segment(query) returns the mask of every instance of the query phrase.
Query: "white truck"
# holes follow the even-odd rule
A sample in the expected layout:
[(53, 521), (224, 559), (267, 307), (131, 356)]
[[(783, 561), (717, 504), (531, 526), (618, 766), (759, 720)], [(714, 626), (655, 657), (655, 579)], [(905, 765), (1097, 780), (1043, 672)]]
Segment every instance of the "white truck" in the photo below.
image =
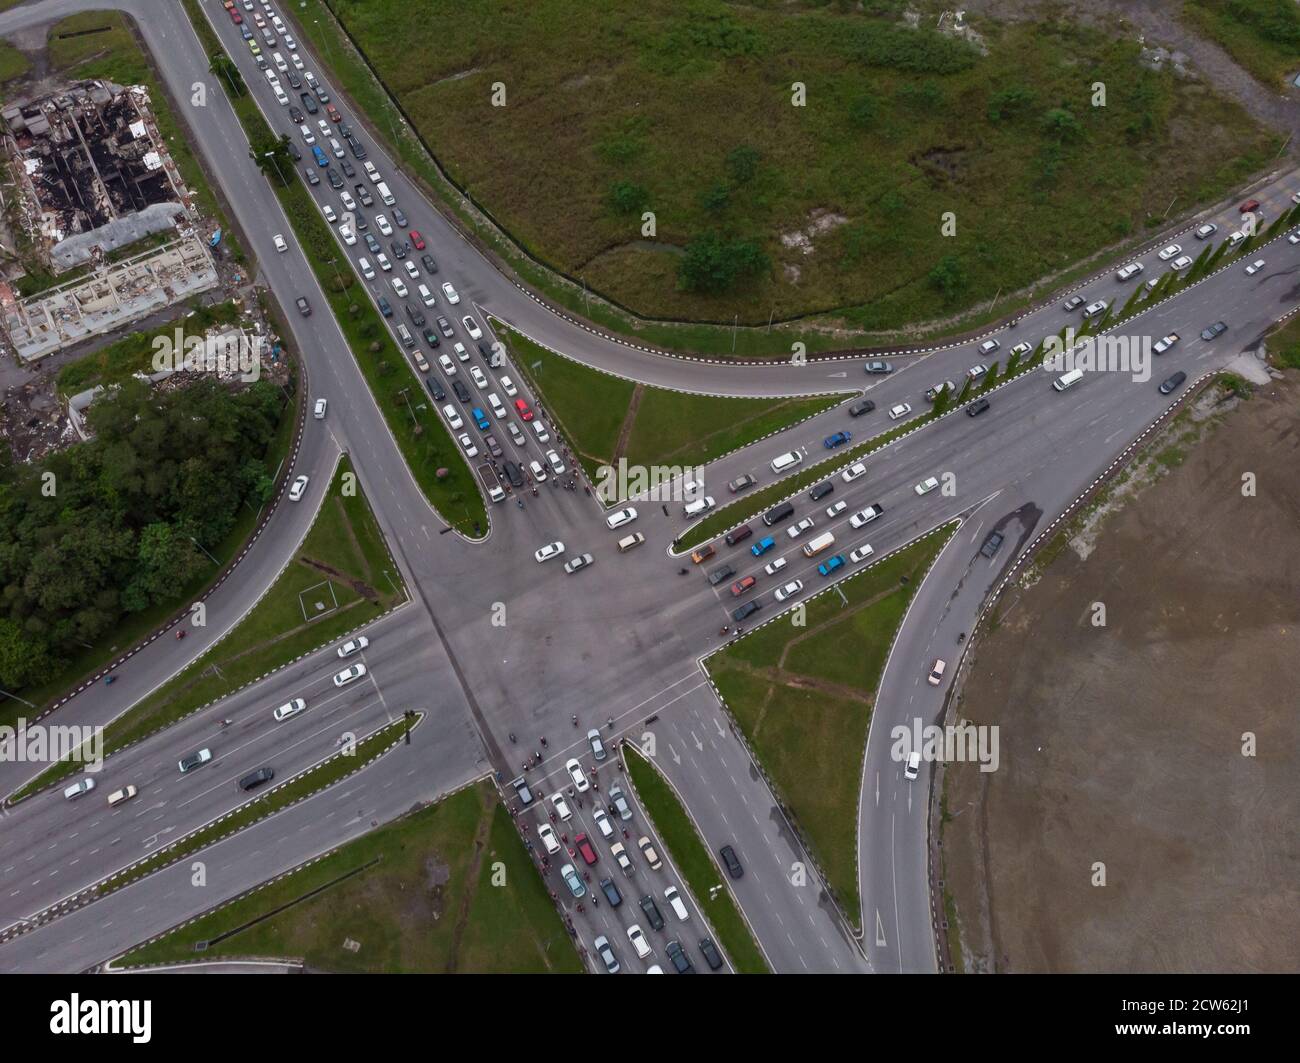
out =
[(499, 503), (505, 500), (506, 495), (495, 469), (488, 463), (482, 463), (477, 468), (478, 475), (492, 503)]

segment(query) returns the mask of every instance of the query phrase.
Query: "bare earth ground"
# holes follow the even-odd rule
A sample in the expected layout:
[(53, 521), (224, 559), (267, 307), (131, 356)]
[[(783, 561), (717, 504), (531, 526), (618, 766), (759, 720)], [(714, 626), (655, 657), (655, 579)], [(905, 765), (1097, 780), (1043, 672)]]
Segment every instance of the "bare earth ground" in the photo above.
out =
[[(1118, 504), (1088, 544), (1072, 541), (1027, 591), (1007, 591), (1000, 625), (983, 635), (957, 709), (967, 720), (1000, 725), (1001, 767), (988, 775), (962, 764), (947, 769), (944, 877), (955, 904), (967, 971), (1295, 971), (1300, 969), (1300, 515), (1300, 380), (1293, 372), (1221, 417), (1203, 423), (1203, 442), (1188, 445), (1186, 421), (1152, 449), (1155, 482)], [(1241, 476), (1256, 473), (1258, 497), (1242, 498)], [(1106, 605), (1106, 627), (1092, 626), (1092, 602)], [(1244, 732), (1257, 736), (1258, 756), (1242, 756)], [(1106, 885), (1092, 886), (1094, 861), (1105, 863)]]

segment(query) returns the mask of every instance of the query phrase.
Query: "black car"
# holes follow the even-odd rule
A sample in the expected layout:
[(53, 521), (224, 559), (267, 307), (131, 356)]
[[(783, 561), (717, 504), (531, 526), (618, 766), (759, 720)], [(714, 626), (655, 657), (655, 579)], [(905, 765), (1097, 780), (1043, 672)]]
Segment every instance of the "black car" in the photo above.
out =
[(436, 348), (440, 346), (440, 339), (436, 333), (430, 328), (427, 327), (423, 329), (422, 334), (425, 343), (432, 348)]
[(272, 780), (274, 776), (274, 770), (268, 766), (264, 766), (241, 778), (238, 782), (240, 789), (246, 792), (251, 790)]
[(737, 493), (753, 485), (757, 482), (754, 476), (747, 474), (742, 474), (741, 476), (729, 482), (728, 487), (731, 493)]
[(377, 304), (382, 316), (386, 318), (391, 317), (393, 313), (391, 305), (385, 297), (378, 297)]
[(871, 399), (861, 399), (851, 404), (848, 408), (849, 415), (855, 417), (871, 412), (876, 408), (876, 404)]
[(823, 481), (812, 488), (809, 493), (809, 498), (813, 501), (817, 501), (834, 491), (834, 483), (830, 481)]
[(720, 854), (731, 878), (738, 880), (743, 876), (743, 868), (736, 855), (733, 847), (729, 845), (720, 848)]
[(1073, 311), (1084, 304), (1086, 298), (1076, 295), (1067, 299), (1063, 304), (1063, 309), (1067, 311)]
[(751, 600), (733, 611), (732, 615), (734, 620), (738, 623), (743, 621), (751, 615), (759, 610), (761, 603), (757, 600)]
[(503, 451), (494, 435), (490, 433), (486, 433), (483, 437), (483, 441), (487, 448), (490, 456), (497, 459), (503, 455)]
[(766, 512), (763, 517), (764, 523), (770, 527), (791, 517), (794, 512), (794, 508), (793, 504), (787, 501)]
[(471, 398), (470, 393), (466, 385), (461, 380), (456, 380), (452, 382), (453, 390), (459, 401), (466, 404), (470, 402)]
[(336, 189), (342, 189), (344, 183), (341, 177), (333, 167), (328, 167), (326, 171), (327, 178), (332, 188)]
[(728, 578), (735, 574), (735, 569), (729, 564), (724, 564), (709, 572), (707, 577), (710, 584), (716, 586)]
[(454, 331), (449, 321), (444, 316), (437, 316), (436, 323), (443, 337), (450, 339), (454, 337)]
[(433, 399), (440, 402), (446, 399), (446, 394), (437, 376), (431, 373), (426, 379), (426, 385)]
[(404, 308), (406, 313), (413, 325), (417, 328), (423, 328), (426, 323), (426, 319), (421, 310), (413, 307), (409, 304), (404, 304)]
[(521, 487), (524, 481), (519, 467), (514, 461), (506, 461), (503, 467), (507, 477), (513, 487)]
[(974, 417), (984, 412), (990, 408), (990, 401), (986, 398), (981, 398), (966, 407), (966, 411), (968, 415)]
[(402, 210), (397, 207), (393, 207), (391, 211), (395, 224), (402, 228), (408, 228), (408, 219)]
[(296, 124), (301, 125), (304, 120), (304, 115), (302, 111), (295, 106), (291, 105), (289, 108), (289, 115), (292, 121)]
[(1164, 395), (1170, 394), (1184, 383), (1186, 379), (1186, 373), (1180, 370), (1168, 378), (1159, 385), (1159, 392)]
[(359, 160), (364, 160), (367, 156), (366, 151), (360, 141), (354, 135), (346, 134), (346, 141), (355, 158)]
[(315, 89), (316, 95), (319, 99), (321, 103), (330, 103), (331, 98), (327, 91), (323, 85), (318, 84)]
[(353, 211), (353, 217), (356, 231), (363, 233), (367, 231), (368, 227), (368, 222), (364, 215), (359, 211)]
[(1004, 540), (1004, 536), (997, 532), (992, 532), (986, 539), (980, 550), (980, 554), (987, 558), (992, 558), (1000, 547)]
[(296, 143), (290, 140), (287, 144), (287, 149), (294, 160), (299, 162), (302, 158), (302, 154)]
[(368, 249), (371, 253), (378, 254), (381, 250), (381, 246), (376, 239), (371, 233), (364, 233), (363, 239)]
[(296, 305), (299, 311), (302, 316), (310, 316), (312, 312), (311, 306), (305, 297), (300, 296), (296, 300)]
[(305, 179), (310, 186), (316, 186), (321, 182), (315, 168), (308, 167), (303, 170)]
[(373, 198), (364, 184), (357, 183), (354, 187), (357, 194), (358, 201), (364, 206), (368, 207), (373, 205)]
[(709, 937), (703, 937), (699, 943), (699, 948), (711, 970), (719, 970), (723, 965), (723, 961), (715, 945)]
[(345, 158), (338, 163), (345, 177), (352, 178), (356, 177), (356, 171), (350, 161)]
[(621, 905), (622, 898), (612, 878), (605, 878), (599, 882), (600, 887), (604, 894), (611, 908), (615, 908)]
[(436, 262), (430, 254), (421, 254), (420, 261), (425, 270), (430, 274), (434, 274), (439, 270)]
[(302, 80), (295, 70), (289, 70), (286, 75), (291, 87), (296, 90), (302, 88)]
[(1220, 320), (1205, 328), (1201, 333), (1202, 340), (1213, 340), (1226, 331), (1227, 327), (1226, 323)]
[(678, 974), (694, 973), (694, 969), (679, 942), (675, 940), (668, 943), (665, 950), (668, 957)]
[(341, 121), (338, 126), (339, 135), (345, 139), (351, 136), (353, 132), (350, 124), (345, 121)]
[(732, 546), (752, 536), (753, 532), (752, 528), (748, 525), (743, 525), (728, 532), (724, 538), (727, 545)]
[(306, 92), (301, 92), (300, 98), (307, 113), (313, 115), (319, 113), (319, 108), (316, 101), (310, 93)]
[(399, 260), (405, 258), (407, 253), (407, 245), (403, 242), (394, 240), (390, 244), (394, 257)]
[(651, 928), (657, 931), (663, 930), (665, 923), (651, 895), (646, 895), (640, 899), (639, 904)]

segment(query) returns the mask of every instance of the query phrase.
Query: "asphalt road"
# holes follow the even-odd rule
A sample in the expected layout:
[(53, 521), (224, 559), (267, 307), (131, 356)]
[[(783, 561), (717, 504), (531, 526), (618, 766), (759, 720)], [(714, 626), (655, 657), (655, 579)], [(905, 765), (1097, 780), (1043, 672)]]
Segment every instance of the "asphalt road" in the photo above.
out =
[[(338, 802), (365, 792), (367, 823), (378, 822), (492, 767), (513, 774), (543, 733), (554, 739), (530, 780), (544, 794), (561, 785), (569, 712), (579, 712), (583, 730), (614, 716), (614, 735), (639, 734), (646, 716), (659, 713), (660, 763), (685, 799), (709, 846), (735, 843), (748, 872), (733, 890), (777, 970), (933, 970), (934, 958), (925, 849), (927, 770), (909, 786), (888, 754), (887, 726), (917, 716), (936, 719), (943, 691), (917, 683), (930, 658), (954, 652), (956, 630), (967, 630), (996, 573), (968, 556), (984, 522), (1033, 519), (1041, 528), (1170, 401), (1119, 374), (1095, 374), (1063, 396), (1051, 391), (1045, 374), (1034, 373), (994, 392), (991, 412), (972, 420), (959, 412), (867, 458), (870, 473), (799, 516), (843, 498), (851, 507), (835, 521), (816, 519), (839, 536), (847, 514), (870, 502), (884, 502), (886, 515), (865, 530), (878, 556), (957, 514), (971, 515), (919, 592), (884, 674), (865, 763), (860, 847), (866, 961), (814, 886), (790, 887), (787, 868), (800, 852), (768, 789), (725, 724), (697, 662), (721, 641), (718, 631), (735, 602), (663, 552), (684, 524), (676, 507), (639, 506), (646, 545), (621, 556), (594, 500), (546, 485), (523, 509), (495, 506), (489, 540), (478, 547), (446, 534), (408, 473), (332, 319), (320, 312), (291, 322), (295, 341), (306, 352), (310, 394), (331, 400), (327, 422), (309, 423), (293, 469), (311, 474), (313, 494), (301, 504), (280, 506), (248, 556), (209, 601), (210, 629), (182, 644), (160, 639), (119, 670), (120, 682), (82, 694), (59, 711), (60, 722), (104, 723), (166, 679), (236, 622), (273, 580), (305, 533), (340, 448), (349, 452), (416, 601), (376, 629), (376, 693), (358, 687), (337, 710), (377, 724), (384, 712), (426, 706), (439, 729), (424, 724), (416, 737), (451, 734), (456, 740), (428, 748), (428, 771), (394, 769), (402, 749), (349, 782), (212, 848), (227, 891), (197, 894), (174, 868), (0, 947), (0, 967), (16, 970), (82, 968), (364, 829)], [(108, 761), (102, 785), (130, 777), (145, 780), (125, 835), (136, 848), (158, 831), (187, 829), (229, 808), (238, 765), (272, 759), (285, 774), (325, 754), (332, 734), (309, 713), (277, 730), (264, 720), (286, 690), (319, 687), (326, 661), (313, 658)], [(548, 313), (458, 237), (369, 139), (366, 147), (405, 210), (468, 305), (482, 306), (573, 358), (647, 382), (719, 394), (802, 394), (860, 388), (866, 380), (855, 362), (738, 369), (656, 356), (594, 335)], [(1300, 248), (1279, 241), (1258, 252), (1270, 268), (1247, 280), (1239, 263), (1129, 324), (1128, 331), (1156, 336), (1175, 329), (1185, 340), (1158, 364), (1194, 375), (1235, 355), (1295, 302)], [(270, 237), (291, 231), (247, 153), (237, 121), (220, 92), (210, 91), (207, 106), (185, 114), (261, 265), (261, 275), (288, 307), (300, 292), (321, 308), (326, 303), (298, 250), (277, 255)], [(5, 918), (21, 918), (97, 879), (114, 854), (73, 873), (52, 834), (120, 825), (47, 793), (11, 812), (0, 857), (0, 900)], [(706, 472), (710, 489), (745, 470), (770, 481), (767, 460), (796, 445), (812, 456), (829, 430), (850, 426), (862, 439), (885, 429), (884, 408), (899, 400), (921, 409), (924, 387), (959, 374), (976, 360), (971, 343), (936, 353), (874, 385), (877, 412), (853, 422), (839, 409), (714, 464)], [(183, 100), (204, 59), (180, 8), (127, 0), (175, 95)], [(249, 718), (247, 740), (192, 776), (169, 775), (214, 717)], [(554, 538), (597, 557), (592, 569), (566, 577), (557, 560), (536, 564), (531, 551)], [(49, 0), (0, 14), (0, 33), (85, 7), (72, 0)], [(214, 19), (268, 115), (277, 107), (241, 43)], [(1066, 319), (1056, 303), (1019, 323), (1011, 335), (1031, 342)], [(957, 495), (914, 496), (911, 485), (943, 471), (956, 476)], [(782, 541), (807, 595), (825, 583)], [(1230, 321), (1229, 333), (1210, 345), (1194, 337), (1217, 316)], [(17, 785), (31, 766), (2, 765), (0, 783)], [(1105, 296), (1120, 282), (1099, 278), (1086, 295)], [(1263, 200), (1281, 206), (1290, 188), (1280, 181)], [(593, 913), (580, 932), (584, 942), (602, 926)], [(764, 618), (776, 612), (763, 576)], [(522, 453), (539, 459), (542, 449), (530, 440)], [(308, 808), (341, 809), (309, 819)], [(631, 950), (611, 932), (621, 959)], [(1011, 537), (996, 562), (1012, 558)]]

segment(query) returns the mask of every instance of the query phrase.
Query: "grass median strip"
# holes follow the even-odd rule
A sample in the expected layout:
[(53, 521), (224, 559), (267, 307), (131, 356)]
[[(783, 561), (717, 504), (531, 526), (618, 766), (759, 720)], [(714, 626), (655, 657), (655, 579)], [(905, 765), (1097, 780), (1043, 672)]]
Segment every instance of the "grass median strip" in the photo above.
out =
[(687, 882), (694, 897), (718, 937), (718, 943), (738, 973), (772, 973), (728, 889), (724, 886), (720, 869), (671, 787), (635, 746), (624, 745), (623, 753), (629, 776), (635, 787), (642, 806)]
[[(167, 726), (200, 707), (231, 694), (261, 676), (370, 621), (404, 601), (407, 593), (360, 486), (354, 486), (351, 464), (345, 455), (340, 461), (330, 490), (304, 542), (268, 592), (224, 639), (104, 729), (104, 751), (107, 755)], [(81, 769), (81, 762), (63, 759), (14, 794), (19, 800)]]
[(792, 621), (800, 615), (798, 607), (707, 658), (704, 664), (791, 818), (801, 832), (847, 918), (856, 922), (859, 912), (856, 827), (862, 764), (874, 699), (889, 651), (915, 590), (956, 527), (951, 523), (835, 585), (842, 594), (823, 594), (805, 603), (800, 627)]
[[(443, 519), (466, 535), (480, 535), (488, 524), (485, 503), (470, 468), (426, 392), (425, 385), (396, 344), (367, 293), (360, 289), (349, 258), (344, 254), (306, 188), (294, 172), (281, 184), (273, 170), (268, 180), (288, 218), (306, 258), (312, 268), (361, 372), (416, 482)], [(255, 155), (271, 150), (279, 141), (248, 92), (233, 97), (224, 79), (219, 79), (247, 135)], [(222, 50), (220, 43), (193, 0), (185, 0), (187, 10), (209, 56)]]
[(133, 950), (119, 962), (126, 967), (193, 960), (199, 952), (204, 960), (275, 956), (300, 960), (311, 969), (349, 973), (580, 973), (583, 967), (545, 887), (493, 787), (485, 783), (467, 788), (345, 844), (329, 854)]
[(844, 401), (836, 396), (807, 399), (748, 399), (692, 394), (639, 384), (598, 371), (552, 352), (511, 328), (495, 323), (513, 351), (517, 365), (573, 447), (594, 481), (598, 467), (625, 459), (630, 468), (699, 466)]

